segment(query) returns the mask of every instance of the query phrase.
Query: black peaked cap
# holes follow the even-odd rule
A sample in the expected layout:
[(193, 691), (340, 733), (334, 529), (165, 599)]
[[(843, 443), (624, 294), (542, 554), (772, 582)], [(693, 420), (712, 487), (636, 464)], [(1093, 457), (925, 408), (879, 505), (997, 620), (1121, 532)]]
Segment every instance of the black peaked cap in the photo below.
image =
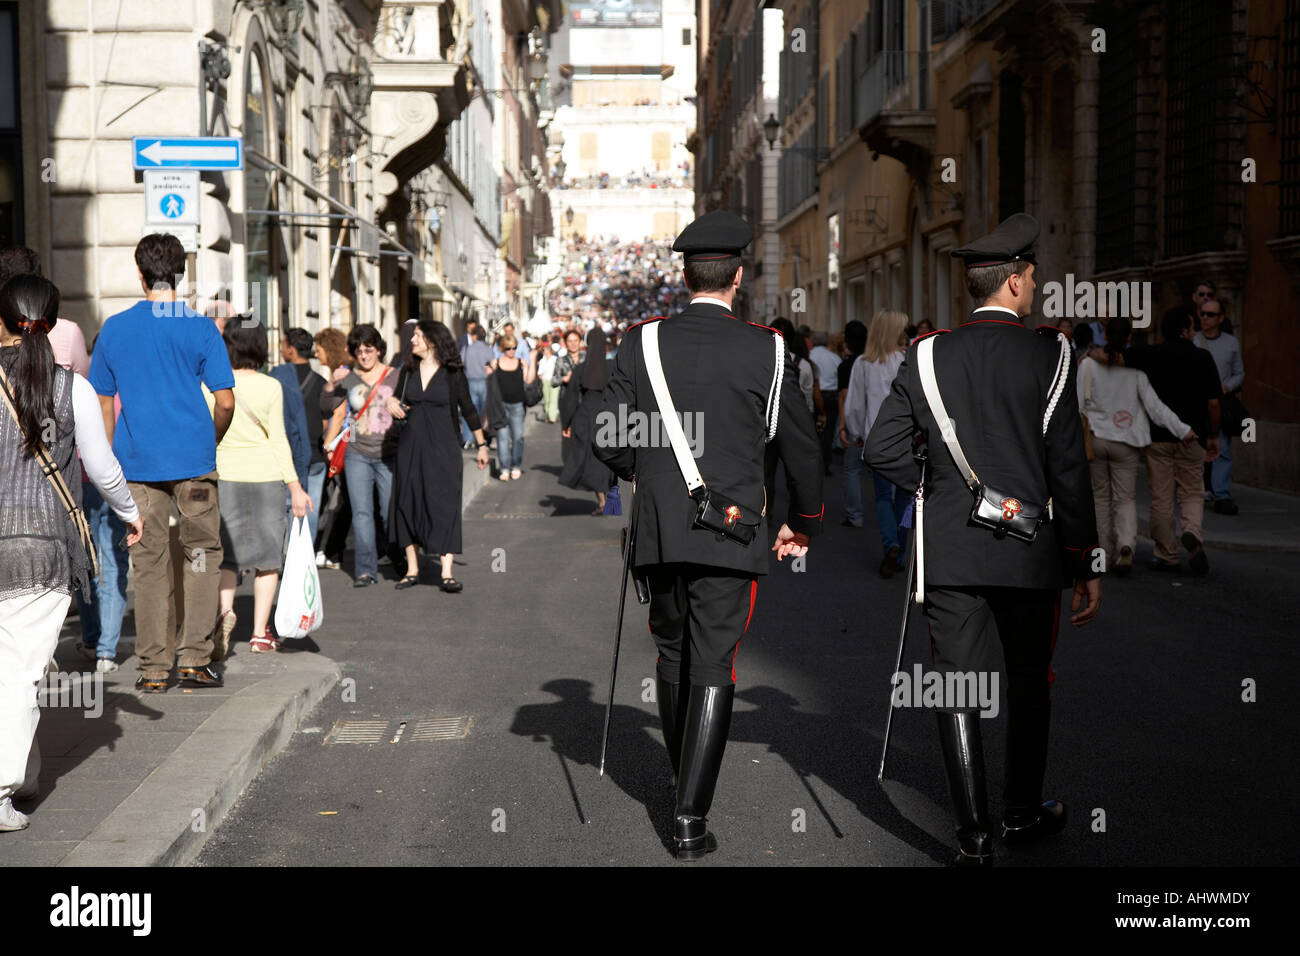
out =
[(672, 246), (673, 251), (684, 253), (685, 259), (719, 259), (739, 255), (753, 240), (753, 230), (745, 220), (734, 214), (723, 210), (716, 210), (700, 216), (683, 229)]
[(1024, 213), (1016, 213), (1006, 219), (991, 232), (966, 246), (952, 251), (952, 257), (963, 260), (967, 267), (987, 266), (1022, 260), (1036, 263), (1033, 247), (1040, 233), (1040, 225), (1034, 217)]

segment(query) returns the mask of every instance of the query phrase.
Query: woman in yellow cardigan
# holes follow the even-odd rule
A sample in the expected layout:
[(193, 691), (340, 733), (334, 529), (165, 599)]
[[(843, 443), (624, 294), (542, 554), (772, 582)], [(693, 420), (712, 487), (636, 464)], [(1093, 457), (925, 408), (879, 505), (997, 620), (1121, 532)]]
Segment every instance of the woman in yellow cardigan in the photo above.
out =
[(217, 449), (218, 492), (224, 555), (221, 566), (218, 625), (215, 630), (213, 660), (224, 659), (236, 621), (233, 605), (239, 570), (255, 570), (253, 626), (250, 648), (255, 653), (279, 650), (269, 624), (278, 585), (287, 526), (285, 488), (289, 491), (293, 516), (304, 517), (312, 503), (297, 479), (284, 424), (282, 387), (278, 381), (260, 371), (268, 359), (267, 331), (262, 325), (230, 320), (223, 333), (235, 378), (234, 392), (236, 408), (230, 427)]

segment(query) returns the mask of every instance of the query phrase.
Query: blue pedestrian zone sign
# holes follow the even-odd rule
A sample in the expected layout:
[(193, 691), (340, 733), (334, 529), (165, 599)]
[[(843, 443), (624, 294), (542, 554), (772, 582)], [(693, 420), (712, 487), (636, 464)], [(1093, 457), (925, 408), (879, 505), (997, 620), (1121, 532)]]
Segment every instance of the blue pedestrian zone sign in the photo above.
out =
[(201, 170), (237, 170), (243, 168), (242, 137), (136, 137), (132, 139), (133, 167), (138, 170), (177, 168)]
[(184, 211), (185, 203), (183, 198), (173, 193), (169, 193), (163, 197), (161, 204), (161, 209), (164, 216), (170, 219), (179, 219)]

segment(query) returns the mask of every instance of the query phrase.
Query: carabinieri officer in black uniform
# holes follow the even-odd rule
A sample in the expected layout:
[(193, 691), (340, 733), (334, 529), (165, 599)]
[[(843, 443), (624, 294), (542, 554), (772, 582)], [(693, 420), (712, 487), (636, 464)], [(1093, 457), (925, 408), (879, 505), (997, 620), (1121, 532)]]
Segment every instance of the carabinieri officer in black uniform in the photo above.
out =
[(656, 338), (668, 396), (678, 415), (692, 424), (693, 453), (683, 452), (704, 483), (693, 492), (666, 435), (647, 428), (610, 442), (597, 427), (593, 450), (621, 479), (636, 478), (634, 569), (649, 581), (649, 628), (658, 648), (657, 697), (666, 743), (677, 781), (674, 831), (678, 859), (695, 860), (718, 846), (706, 825), (728, 733), (735, 686), (734, 660), (753, 616), (758, 576), (768, 572), (768, 508), (763, 485), (764, 449), (770, 440), (787, 466), (790, 505), (771, 550), (779, 557), (804, 555), (822, 525), (822, 462), (814, 424), (798, 390), (798, 375), (776, 330), (740, 320), (730, 308), (742, 276), (740, 253), (753, 240), (750, 225), (731, 213), (716, 211), (701, 216), (684, 229), (672, 248), (684, 254), (684, 279), (694, 297), (682, 313), (632, 326), (620, 345), (597, 422), (613, 422), (660, 409), (646, 360), (647, 337)]
[[(1051, 660), (1059, 624), (1061, 589), (1074, 584), (1071, 624), (1081, 626), (1096, 617), (1101, 598), (1093, 496), (1075, 395), (1075, 365), (1062, 352), (1056, 328), (1028, 329), (1021, 320), (1030, 312), (1035, 285), (1033, 248), (1040, 226), (1031, 216), (1016, 213), (988, 235), (951, 254), (965, 261), (967, 287), (977, 307), (951, 334), (931, 333), (933, 366), (939, 397), (970, 470), (961, 469), (930, 406), (918, 366), (924, 336), (911, 347), (866, 441), (865, 458), (873, 471), (911, 492), (918, 486), (918, 471), (913, 458), (913, 433), (924, 431), (928, 446), (923, 529), (924, 602), (936, 672), (974, 673), (994, 668), (993, 634), (1002, 642), (1008, 687), (1007, 754), (1003, 837), (1011, 846), (1057, 832), (1066, 825), (1066, 807), (1057, 800), (1042, 801), (1050, 715)], [(946, 701), (939, 715), (940, 741), (958, 826), (961, 865), (991, 865), (992, 855), (979, 720), (973, 709), (959, 710)], [(1032, 541), (1008, 533), (1012, 521), (1041, 509), (1044, 519)], [(975, 523), (973, 485), (990, 490), (984, 525)]]

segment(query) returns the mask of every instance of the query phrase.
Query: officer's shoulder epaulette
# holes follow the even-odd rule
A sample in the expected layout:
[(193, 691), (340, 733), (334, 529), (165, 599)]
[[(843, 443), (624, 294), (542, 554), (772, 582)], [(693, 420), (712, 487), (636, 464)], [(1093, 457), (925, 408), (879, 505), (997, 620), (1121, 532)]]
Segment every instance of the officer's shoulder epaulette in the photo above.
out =
[(662, 316), (655, 316), (635, 323), (627, 328), (624, 334), (631, 332), (632, 330), (648, 323), (664, 320), (668, 317)]
[(924, 339), (933, 336), (947, 333), (951, 331), (950, 329), (934, 329), (929, 332), (923, 334), (916, 337), (912, 344), (914, 345)]
[(758, 323), (750, 321), (746, 321), (745, 324), (778, 335), (783, 335), (780, 331), (774, 328)]
[(1067, 334), (1055, 326), (1043, 324), (1038, 326), (1033, 330), (1039, 334), (1055, 337)]

